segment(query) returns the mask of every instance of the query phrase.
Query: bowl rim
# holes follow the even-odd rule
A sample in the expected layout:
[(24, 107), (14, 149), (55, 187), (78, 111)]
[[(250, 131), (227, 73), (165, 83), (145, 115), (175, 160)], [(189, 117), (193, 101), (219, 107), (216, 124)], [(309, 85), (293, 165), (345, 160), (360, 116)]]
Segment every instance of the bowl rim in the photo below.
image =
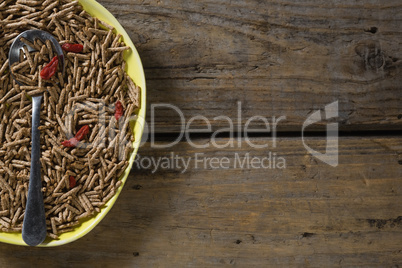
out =
[[(140, 145), (145, 123), (146, 97), (146, 90), (145, 75), (142, 63), (138, 52), (126, 31), (112, 14), (108, 10), (95, 0), (78, 0), (78, 2), (83, 8), (87, 12), (92, 16), (97, 18), (109, 24), (115, 28), (114, 32), (120, 33), (126, 45), (132, 49), (124, 55), (125, 60), (133, 61), (133, 65), (127, 64), (127, 73), (141, 89), (140, 96), (140, 106), (135, 123), (131, 127), (134, 132), (135, 139), (133, 143), (133, 151), (130, 156), (128, 165), (120, 179), (122, 183), (114, 195), (101, 209), (101, 211), (90, 217), (82, 219), (80, 223), (73, 231), (61, 234), (58, 240), (47, 238), (37, 247), (50, 247), (59, 246), (70, 243), (88, 234), (108, 213), (113, 206), (121, 192), (124, 186), (133, 165), (135, 157)], [(17, 245), (27, 246), (23, 240), (20, 232), (6, 232), (0, 231), (0, 242)]]

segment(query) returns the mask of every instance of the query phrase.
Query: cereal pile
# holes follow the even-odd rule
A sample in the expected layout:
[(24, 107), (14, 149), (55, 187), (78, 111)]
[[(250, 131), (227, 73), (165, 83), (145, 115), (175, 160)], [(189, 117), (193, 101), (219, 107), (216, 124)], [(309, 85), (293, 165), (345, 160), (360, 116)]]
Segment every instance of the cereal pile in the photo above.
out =
[[(21, 232), (29, 181), (30, 163), (31, 120), (32, 104), (29, 96), (40, 94), (44, 95), (41, 110), (41, 167), (48, 236), (56, 240), (59, 234), (70, 231), (79, 224), (79, 220), (95, 214), (110, 199), (121, 184), (119, 178), (128, 164), (127, 159), (132, 150), (133, 134), (128, 124), (139, 107), (140, 89), (125, 72), (125, 64), (123, 52), (130, 49), (123, 43), (119, 34), (115, 34), (112, 27), (85, 12), (77, 1), (61, 0), (3, 0), (0, 5), (0, 200), (0, 220), (1, 232)], [(45, 70), (56, 56), (50, 42), (20, 40), (37, 51), (29, 52), (25, 46), (18, 64), (13, 65), (10, 72), (8, 58), (9, 49), (17, 34), (30, 29), (39, 29), (51, 33), (64, 48), (65, 72), (57, 63), (58, 69), (46, 77)], [(13, 76), (24, 84), (19, 86), (14, 80)]]

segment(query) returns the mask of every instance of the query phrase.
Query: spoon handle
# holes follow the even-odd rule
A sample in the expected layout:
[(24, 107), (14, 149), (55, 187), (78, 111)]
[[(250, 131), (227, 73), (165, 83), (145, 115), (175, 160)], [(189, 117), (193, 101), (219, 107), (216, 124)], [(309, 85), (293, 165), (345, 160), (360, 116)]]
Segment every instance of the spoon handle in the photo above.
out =
[(35, 246), (43, 242), (46, 237), (46, 222), (43, 198), (41, 189), (42, 187), (41, 173), (40, 158), (40, 132), (38, 128), (40, 124), (40, 108), (42, 99), (42, 95), (32, 97), (32, 134), (31, 165), (29, 185), (28, 194), (23, 223), (22, 233), (22, 237), (26, 244), (30, 246)]

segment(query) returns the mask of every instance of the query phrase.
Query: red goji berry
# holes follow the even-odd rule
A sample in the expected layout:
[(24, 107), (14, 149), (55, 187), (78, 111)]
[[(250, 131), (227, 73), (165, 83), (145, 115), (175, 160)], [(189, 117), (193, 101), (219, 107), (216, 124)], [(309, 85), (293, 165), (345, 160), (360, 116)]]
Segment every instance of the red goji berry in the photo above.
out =
[(75, 187), (76, 185), (76, 181), (74, 177), (72, 176), (70, 176), (69, 179), (69, 183), (70, 189)]
[(48, 80), (56, 73), (59, 61), (58, 56), (54, 56), (52, 60), (44, 67), (43, 68), (40, 73), (41, 78), (45, 80)]
[(116, 120), (119, 120), (120, 117), (123, 116), (124, 112), (123, 107), (120, 101), (118, 100), (115, 104), (115, 116)]
[(81, 141), (85, 136), (86, 135), (89, 133), (89, 126), (87, 125), (85, 125), (81, 127), (80, 130), (76, 133), (75, 138), (79, 141)]
[(72, 138), (68, 140), (62, 142), (61, 144), (66, 147), (76, 147), (80, 140), (81, 141), (89, 132), (89, 126), (87, 125), (85, 125), (80, 128), (80, 130), (76, 133), (75, 137)]
[(79, 53), (83, 51), (83, 45), (79, 44), (74, 44), (66, 43), (62, 45), (62, 49), (68, 52), (70, 52)]
[(74, 137), (68, 140), (63, 141), (61, 144), (66, 147), (70, 147), (72, 148), (77, 146), (75, 145), (77, 145), (79, 141)]

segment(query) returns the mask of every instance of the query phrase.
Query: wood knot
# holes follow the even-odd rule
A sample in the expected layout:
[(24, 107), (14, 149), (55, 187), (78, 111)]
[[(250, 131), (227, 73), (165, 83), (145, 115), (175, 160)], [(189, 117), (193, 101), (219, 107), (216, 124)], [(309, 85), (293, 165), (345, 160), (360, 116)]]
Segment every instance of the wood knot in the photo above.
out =
[(311, 237), (315, 235), (314, 233), (304, 232), (302, 235), (303, 238), (307, 238)]
[(360, 44), (356, 46), (355, 51), (364, 61), (367, 70), (368, 69), (380, 69), (384, 64), (384, 54), (377, 44), (375, 43), (368, 43), (364, 44)]
[(384, 62), (384, 57), (380, 50), (379, 52), (371, 53), (368, 56), (368, 62), (369, 66), (373, 69), (379, 69), (383, 66)]
[(369, 222), (370, 227), (375, 227), (379, 229), (382, 229), (387, 226), (392, 228), (400, 226), (402, 223), (402, 216), (398, 216), (397, 218), (391, 219), (367, 219), (368, 224)]
[(135, 185), (131, 187), (133, 188), (131, 189), (138, 190), (139, 190), (143, 188), (141, 185)]
[(378, 29), (377, 27), (371, 27), (368, 29), (363, 30), (366, 32), (368, 32), (373, 34), (377, 33)]

